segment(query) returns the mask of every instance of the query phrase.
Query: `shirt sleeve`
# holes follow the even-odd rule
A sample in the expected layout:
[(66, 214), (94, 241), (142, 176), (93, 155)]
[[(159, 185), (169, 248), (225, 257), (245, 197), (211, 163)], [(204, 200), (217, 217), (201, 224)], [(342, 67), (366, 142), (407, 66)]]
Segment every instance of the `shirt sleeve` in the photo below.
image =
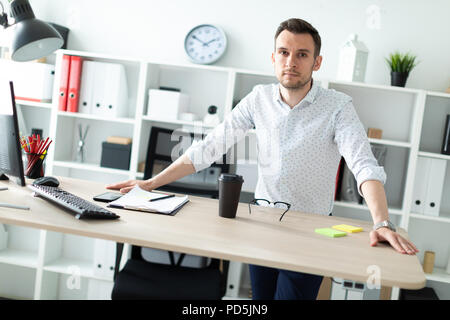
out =
[(350, 100), (339, 110), (335, 118), (335, 135), (334, 139), (340, 153), (344, 158), (349, 168), (355, 177), (357, 184), (359, 194), (364, 197), (361, 190), (362, 183), (369, 180), (377, 180), (384, 184), (386, 181), (386, 174), (384, 168), (378, 165), (377, 161), (373, 154), (371, 147), (363, 126), (355, 110), (351, 100)]
[(252, 113), (255, 90), (248, 94), (225, 118), (223, 122), (219, 125), (205, 137), (205, 139), (196, 141), (187, 149), (185, 153), (194, 165), (196, 172), (206, 168), (219, 159), (235, 144), (244, 138), (246, 134), (254, 125)]

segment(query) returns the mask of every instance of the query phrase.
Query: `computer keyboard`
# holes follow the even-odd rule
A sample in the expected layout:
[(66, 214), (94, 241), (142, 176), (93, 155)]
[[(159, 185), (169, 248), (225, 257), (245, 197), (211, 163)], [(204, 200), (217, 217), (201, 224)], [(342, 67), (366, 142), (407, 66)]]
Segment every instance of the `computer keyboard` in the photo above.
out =
[(90, 202), (83, 199), (73, 194), (63, 190), (58, 187), (54, 187), (38, 185), (28, 185), (28, 187), (38, 195), (55, 203), (69, 210), (74, 215), (76, 219), (82, 219), (86, 218), (93, 219), (118, 219), (120, 216), (110, 211)]

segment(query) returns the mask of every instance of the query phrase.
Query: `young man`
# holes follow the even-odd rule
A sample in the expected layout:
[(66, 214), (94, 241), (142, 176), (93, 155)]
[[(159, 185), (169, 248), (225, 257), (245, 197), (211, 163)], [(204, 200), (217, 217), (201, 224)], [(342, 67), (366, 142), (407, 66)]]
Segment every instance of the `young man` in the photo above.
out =
[[(322, 60), (320, 55), (321, 39), (316, 29), (307, 22), (300, 19), (290, 19), (281, 23), (275, 35), (275, 50), (271, 55), (278, 84), (256, 86), (233, 110), (220, 125), (201, 142), (193, 145), (168, 168), (155, 177), (145, 181), (130, 180), (106, 187), (110, 189), (118, 189), (125, 194), (137, 184), (144, 189), (151, 190), (203, 169), (218, 159), (235, 143), (244, 137), (248, 130), (255, 127), (258, 140), (259, 153), (258, 157), (259, 175), (254, 197), (290, 203), (292, 210), (328, 215), (332, 212), (336, 172), (342, 155), (357, 181), (359, 193), (365, 198), (374, 222), (374, 229), (370, 234), (370, 245), (374, 246), (380, 241), (387, 241), (398, 253), (413, 254), (419, 251), (412, 243), (395, 232), (395, 227), (390, 223), (384, 185), (386, 175), (373, 156), (365, 131), (353, 107), (351, 97), (335, 91), (322, 88), (312, 80), (312, 73), (320, 68)], [(315, 299), (322, 280), (320, 276), (258, 266), (250, 265), (253, 299)]]

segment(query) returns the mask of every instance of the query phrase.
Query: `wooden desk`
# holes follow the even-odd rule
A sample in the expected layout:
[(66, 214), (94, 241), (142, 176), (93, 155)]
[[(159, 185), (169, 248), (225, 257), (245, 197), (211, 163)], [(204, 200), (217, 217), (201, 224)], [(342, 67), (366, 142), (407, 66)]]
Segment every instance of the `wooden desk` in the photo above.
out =
[[(369, 278), (368, 267), (379, 266), (382, 286), (416, 289), (424, 287), (426, 280), (417, 256), (404, 255), (396, 252), (389, 245), (380, 244), (376, 247), (370, 247), (368, 234), (372, 227), (371, 223), (356, 220), (290, 211), (279, 221), (280, 210), (269, 208), (258, 208), (249, 215), (247, 204), (239, 204), (237, 216), (234, 220), (218, 217), (218, 200), (190, 196), (190, 201), (175, 216), (171, 216), (116, 209), (111, 209), (122, 217), (117, 220), (77, 220), (70, 214), (43, 199), (33, 197), (30, 189), (1, 181), (0, 186), (7, 186), (9, 190), (0, 192), (0, 202), (31, 206), (31, 210), (27, 211), (15, 209), (0, 208), (0, 222), (115, 241), (149, 247), (280, 268), (364, 282)], [(105, 192), (105, 184), (60, 177), (60, 187), (92, 202), (92, 196)], [(365, 231), (340, 238), (329, 238), (315, 233), (314, 228), (327, 227), (342, 223), (361, 226)], [(402, 235), (407, 236), (405, 230), (399, 230)]]

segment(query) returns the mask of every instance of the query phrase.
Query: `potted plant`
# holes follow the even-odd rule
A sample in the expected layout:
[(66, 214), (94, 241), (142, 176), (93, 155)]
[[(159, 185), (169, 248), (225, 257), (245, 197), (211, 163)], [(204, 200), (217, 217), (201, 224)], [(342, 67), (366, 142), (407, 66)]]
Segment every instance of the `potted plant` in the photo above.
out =
[(404, 87), (407, 79), (411, 70), (419, 63), (416, 61), (416, 57), (408, 53), (402, 54), (398, 52), (394, 52), (389, 55), (389, 58), (385, 58), (390, 68), (391, 72), (391, 86), (397, 86)]

